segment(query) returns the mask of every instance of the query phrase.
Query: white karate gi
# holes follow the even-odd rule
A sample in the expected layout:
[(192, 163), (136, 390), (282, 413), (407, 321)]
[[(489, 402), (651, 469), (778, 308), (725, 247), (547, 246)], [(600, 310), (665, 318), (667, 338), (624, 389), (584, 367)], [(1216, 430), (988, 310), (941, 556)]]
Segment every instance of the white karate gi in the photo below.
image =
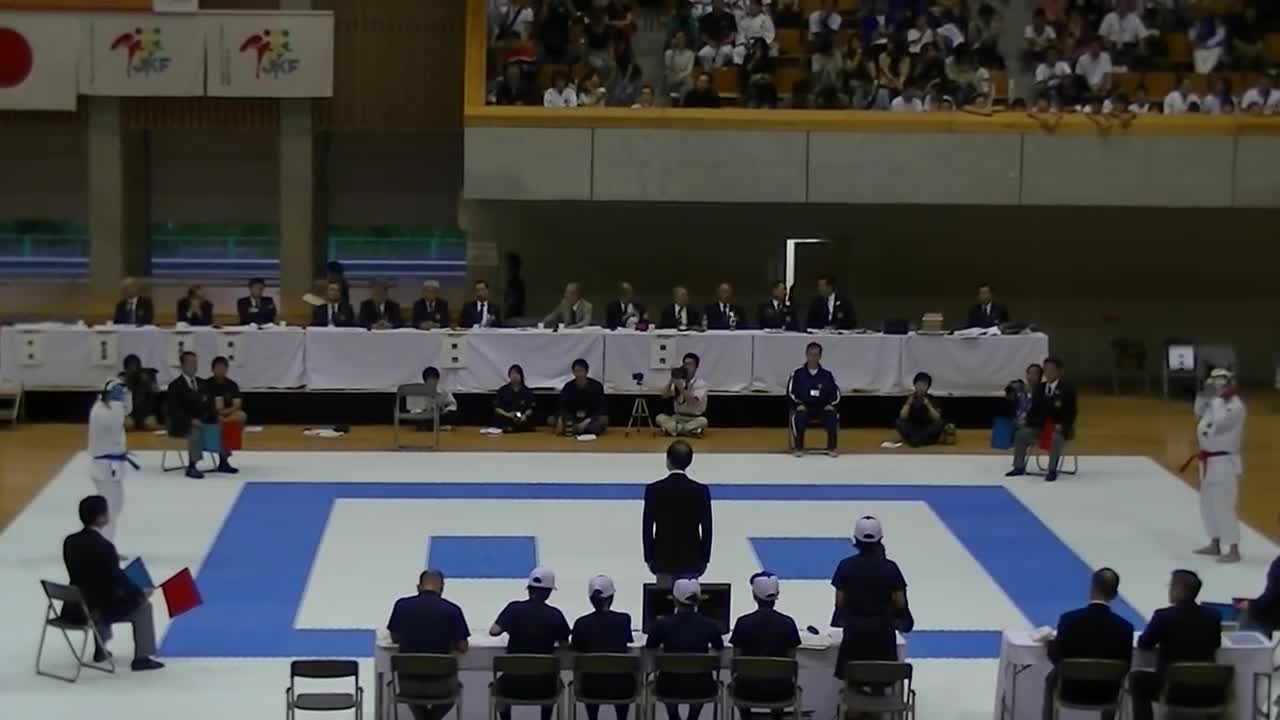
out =
[[(1210, 538), (1218, 540), (1225, 549), (1240, 542), (1240, 530), (1237, 505), (1239, 479), (1242, 472), (1242, 462), (1240, 453), (1246, 415), (1245, 405), (1237, 395), (1226, 399), (1214, 396), (1201, 396), (1196, 398), (1197, 434), (1200, 451), (1200, 503), (1203, 522)], [(1223, 455), (1206, 456), (1206, 453), (1227, 453)]]
[(124, 420), (130, 410), (128, 394), (123, 401), (95, 401), (89, 417), (88, 444), (91, 466), (91, 478), (99, 494), (106, 498), (109, 516), (108, 523), (101, 531), (108, 540), (114, 541), (116, 522), (123, 508), (124, 500), (123, 481), (130, 463), (126, 458), (127, 453)]

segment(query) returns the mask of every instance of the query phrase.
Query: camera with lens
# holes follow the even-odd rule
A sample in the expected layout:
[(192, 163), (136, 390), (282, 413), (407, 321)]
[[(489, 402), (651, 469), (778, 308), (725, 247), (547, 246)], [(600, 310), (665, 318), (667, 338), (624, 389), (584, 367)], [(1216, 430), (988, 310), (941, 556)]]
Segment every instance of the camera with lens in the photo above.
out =
[(642, 386), (644, 382), (644, 373), (640, 372), (635, 372), (637, 373), (633, 373), (631, 377), (637, 386)]
[(688, 380), (688, 373), (686, 368), (682, 366), (678, 366), (671, 369), (671, 380)]

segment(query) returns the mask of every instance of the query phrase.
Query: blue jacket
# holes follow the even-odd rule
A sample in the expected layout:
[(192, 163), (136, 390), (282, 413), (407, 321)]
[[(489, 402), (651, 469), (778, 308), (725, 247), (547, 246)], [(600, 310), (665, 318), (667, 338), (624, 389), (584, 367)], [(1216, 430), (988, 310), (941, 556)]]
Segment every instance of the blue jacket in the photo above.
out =
[(820, 365), (816, 373), (812, 375), (804, 365), (794, 371), (788, 386), (788, 394), (794, 402), (800, 405), (834, 405), (840, 401), (840, 393), (833, 375), (826, 369)]

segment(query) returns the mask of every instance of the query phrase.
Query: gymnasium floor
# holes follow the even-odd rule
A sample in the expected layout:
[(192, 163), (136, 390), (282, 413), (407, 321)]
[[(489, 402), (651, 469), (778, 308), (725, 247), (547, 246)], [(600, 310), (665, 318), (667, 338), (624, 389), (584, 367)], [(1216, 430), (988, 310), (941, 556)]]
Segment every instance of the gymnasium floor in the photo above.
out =
[[(571, 619), (586, 610), (585, 580), (599, 571), (615, 576), (621, 608), (639, 616), (639, 587), (646, 577), (637, 546), (642, 485), (663, 474), (662, 438), (609, 435), (593, 445), (566, 444), (544, 435), (490, 439), (468, 428), (447, 436), (446, 447), (476, 451), (429, 454), (376, 452), (390, 440), (384, 429), (362, 429), (342, 440), (304, 440), (295, 428), (274, 428), (248, 441), (252, 446), (314, 452), (253, 451), (238, 456), (241, 475), (193, 481), (158, 471), (159, 452), (142, 452), (143, 470), (130, 477), (118, 544), (125, 553), (143, 556), (158, 580), (187, 565), (195, 572), (207, 604), (169, 625), (157, 596), (161, 654), (170, 667), (156, 674), (84, 675), (75, 688), (31, 673), (43, 602), (36, 580), (64, 578), (59, 541), (76, 527), (75, 502), (91, 490), (77, 426), (40, 426), (0, 432), (0, 499), (13, 522), (0, 534), (0, 581), (7, 611), (0, 621), (0, 690), (8, 717), (169, 718), (176, 710), (193, 720), (277, 716), (291, 655), (362, 656), (370, 704), (372, 630), (383, 626), (394, 598), (412, 592), (417, 572), (426, 564), (442, 567), (449, 578), (445, 593), (465, 608), (470, 627), (482, 633), (506, 601), (521, 595), (521, 579), (536, 562), (556, 569), (562, 590), (553, 599)], [(718, 431), (699, 443), (692, 475), (714, 486), (716, 529), (710, 579), (735, 583), (733, 613), (749, 609), (745, 578), (763, 566), (783, 577), (782, 609), (802, 624), (825, 625), (831, 609), (830, 571), (847, 550), (852, 519), (871, 512), (885, 521), (887, 549), (905, 570), (918, 629), (908, 638), (908, 654), (916, 664), (921, 717), (988, 718), (991, 714), (999, 629), (1051, 624), (1062, 610), (1082, 603), (1090, 569), (1109, 564), (1122, 574), (1122, 611), (1139, 622), (1164, 603), (1168, 570), (1187, 566), (1203, 574), (1206, 600), (1257, 593), (1277, 547), (1256, 530), (1245, 529), (1245, 563), (1223, 567), (1188, 552), (1203, 541), (1194, 490), (1167, 470), (1190, 453), (1188, 408), (1149, 401), (1090, 398), (1081, 432), (1082, 474), (1050, 486), (1032, 477), (1004, 480), (1007, 457), (984, 451), (981, 433), (962, 433), (961, 446), (944, 452), (883, 453), (873, 449), (885, 434), (854, 430), (841, 436), (846, 455), (835, 459), (758, 452), (784, 442), (780, 431)], [(1242, 503), (1247, 518), (1269, 533), (1275, 521), (1274, 422), (1263, 402), (1254, 402), (1250, 422)], [(131, 642), (121, 626), (112, 647), (127, 659)], [(65, 658), (65, 647), (50, 644), (49, 662)]]

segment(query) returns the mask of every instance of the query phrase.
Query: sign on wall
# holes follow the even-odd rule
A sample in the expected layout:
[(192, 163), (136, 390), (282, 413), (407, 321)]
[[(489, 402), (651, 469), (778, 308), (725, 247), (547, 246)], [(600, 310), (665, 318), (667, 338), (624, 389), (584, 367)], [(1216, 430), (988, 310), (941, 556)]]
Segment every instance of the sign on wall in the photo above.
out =
[(197, 96), (203, 94), (205, 69), (205, 37), (201, 21), (195, 16), (96, 14), (84, 18), (81, 52), (80, 93), (88, 95), (124, 96)]
[(211, 13), (203, 15), (207, 29), (207, 95), (227, 97), (331, 97), (333, 93), (333, 17), (331, 13), (275, 12), (271, 13)]
[(73, 16), (51, 13), (0, 12), (0, 110), (41, 110), (74, 111), (77, 105), (77, 52), (81, 23)]

